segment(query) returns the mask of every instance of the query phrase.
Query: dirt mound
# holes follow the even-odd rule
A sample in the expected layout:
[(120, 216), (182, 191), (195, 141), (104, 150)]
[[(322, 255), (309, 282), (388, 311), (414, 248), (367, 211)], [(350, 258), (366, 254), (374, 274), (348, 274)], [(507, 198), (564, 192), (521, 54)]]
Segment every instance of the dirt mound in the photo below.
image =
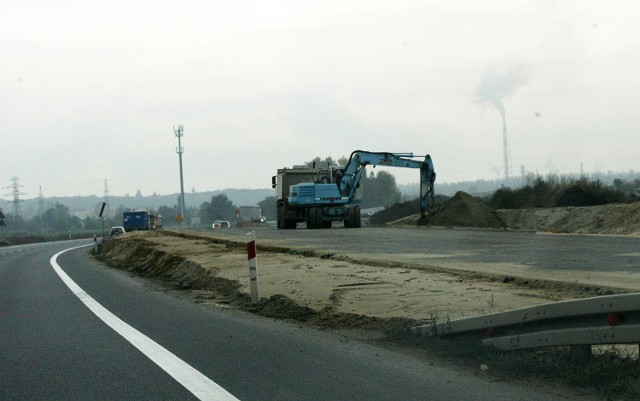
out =
[(254, 311), (263, 316), (275, 318), (306, 322), (314, 326), (332, 329), (341, 329), (348, 328), (353, 329), (380, 330), (388, 332), (398, 331), (417, 323), (415, 319), (401, 318), (382, 318), (367, 316), (359, 314), (352, 314), (336, 312), (334, 308), (326, 307), (319, 311), (300, 305), (285, 295), (278, 294), (265, 299), (261, 300), (260, 304), (252, 307)]
[(640, 202), (626, 204), (615, 204), (586, 207), (560, 207), (554, 208), (499, 210), (497, 212), (510, 228), (552, 232), (588, 234), (640, 235)]
[[(105, 241), (102, 252), (96, 258), (113, 267), (133, 272), (143, 277), (156, 278), (177, 289), (187, 290), (191, 289), (198, 290), (207, 289), (228, 297), (236, 296), (241, 285), (237, 282), (216, 277), (215, 270), (205, 269), (201, 266), (181, 256), (157, 250), (151, 245), (142, 240), (135, 238)], [(241, 299), (247, 297), (243, 295)]]
[(468, 194), (462, 191), (458, 191), (453, 197), (430, 213), (421, 225), (454, 226), (489, 228), (505, 228), (506, 224), (499, 216), (495, 210), (486, 205), (483, 201)]
[[(156, 279), (162, 285), (171, 290), (177, 290), (186, 295), (191, 294), (198, 302), (211, 301), (217, 304), (224, 304), (272, 318), (304, 322), (313, 326), (334, 329), (365, 329), (392, 332), (421, 323), (417, 320), (405, 318), (379, 318), (358, 314), (342, 313), (330, 307), (318, 310), (298, 304), (288, 296), (277, 294), (267, 298), (262, 298), (258, 304), (251, 304), (249, 295), (241, 291), (242, 285), (237, 281), (218, 277), (217, 269), (206, 268), (182, 256), (159, 250), (151, 243), (139, 238), (122, 238), (117, 240), (105, 241), (101, 253), (96, 258), (113, 267), (129, 271), (144, 277)], [(202, 237), (180, 235), (180, 237), (198, 238), (202, 241)]]

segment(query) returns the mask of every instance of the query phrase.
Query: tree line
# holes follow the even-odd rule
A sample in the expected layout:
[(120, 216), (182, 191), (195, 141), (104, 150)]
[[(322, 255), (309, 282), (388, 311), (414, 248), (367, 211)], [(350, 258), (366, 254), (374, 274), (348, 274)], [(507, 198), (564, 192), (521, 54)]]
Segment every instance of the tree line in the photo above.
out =
[(604, 185), (599, 179), (591, 180), (585, 177), (577, 179), (570, 177), (546, 177), (536, 176), (525, 186), (515, 189), (504, 187), (497, 190), (487, 198), (488, 205), (496, 209), (511, 209), (544, 208), (572, 206), (594, 206), (615, 203), (631, 202), (640, 200), (640, 180), (628, 183), (621, 180), (615, 180), (613, 186)]
[[(79, 238), (102, 234), (103, 226), (107, 232), (113, 226), (121, 226), (123, 222), (123, 213), (134, 209), (121, 205), (116, 208), (103, 219), (91, 215), (81, 218), (71, 213), (69, 207), (57, 201), (55, 204), (42, 213), (30, 219), (26, 219), (6, 213), (5, 223), (0, 236), (25, 238), (33, 236), (41, 237), (45, 240), (52, 238)], [(379, 171), (376, 175), (372, 170), (363, 175), (361, 182), (362, 194), (361, 208), (388, 206), (399, 202), (402, 196), (393, 175), (385, 171)], [(225, 193), (211, 195), (211, 200), (203, 202), (198, 207), (192, 206), (187, 208), (184, 213), (184, 224), (206, 226), (210, 227), (215, 220), (226, 220), (232, 222), (236, 219), (236, 211), (239, 205), (234, 204)], [(181, 196), (177, 196), (175, 204), (169, 206), (163, 205), (156, 208), (149, 207), (145, 209), (160, 215), (162, 227), (174, 227), (180, 225), (176, 218), (180, 212)], [(276, 220), (276, 196), (268, 196), (256, 204), (262, 209), (263, 216), (270, 220)], [(347, 159), (343, 157), (336, 160), (329, 157), (323, 159), (318, 156), (304, 165), (329, 166), (340, 168), (346, 165)], [(136, 194), (136, 199), (142, 199), (141, 194)], [(137, 210), (143, 209), (137, 206)]]

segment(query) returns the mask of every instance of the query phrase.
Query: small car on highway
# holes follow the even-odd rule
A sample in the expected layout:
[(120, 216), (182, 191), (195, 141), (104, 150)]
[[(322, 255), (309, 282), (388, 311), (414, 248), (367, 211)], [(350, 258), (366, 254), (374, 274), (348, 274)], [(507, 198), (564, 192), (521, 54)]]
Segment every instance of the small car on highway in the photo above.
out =
[(124, 227), (120, 226), (115, 226), (110, 229), (109, 235), (110, 237), (114, 237), (122, 234), (126, 232), (125, 231)]
[(226, 228), (230, 228), (231, 226), (229, 221), (227, 221), (215, 220), (212, 225), (212, 228), (215, 229)]

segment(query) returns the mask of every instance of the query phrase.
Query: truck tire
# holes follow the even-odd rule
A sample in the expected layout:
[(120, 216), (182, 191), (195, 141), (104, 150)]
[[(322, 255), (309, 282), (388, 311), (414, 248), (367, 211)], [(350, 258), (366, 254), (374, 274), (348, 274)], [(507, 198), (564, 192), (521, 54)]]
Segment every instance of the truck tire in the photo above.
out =
[(277, 204), (277, 228), (280, 229), (284, 229), (285, 227), (285, 220), (284, 216), (285, 216), (284, 206), (279, 204), (278, 206)]
[(277, 228), (280, 229), (295, 229), (297, 224), (295, 220), (290, 220), (286, 219), (286, 214), (285, 205), (283, 205), (279, 204), (277, 210)]
[(314, 229), (321, 228), (323, 223), (322, 220), (322, 209), (320, 208), (311, 208), (308, 210), (307, 223), (307, 227), (311, 229)]

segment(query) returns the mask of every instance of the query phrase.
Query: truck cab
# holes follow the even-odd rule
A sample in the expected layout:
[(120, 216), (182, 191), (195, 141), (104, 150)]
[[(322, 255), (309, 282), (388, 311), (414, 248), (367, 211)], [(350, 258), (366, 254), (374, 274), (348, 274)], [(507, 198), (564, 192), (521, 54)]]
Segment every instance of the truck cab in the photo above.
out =
[[(359, 203), (361, 196), (360, 192), (352, 199), (341, 195), (336, 183), (340, 180), (342, 169), (326, 168), (318, 168), (303, 166), (295, 166), (291, 168), (278, 169), (277, 175), (272, 177), (272, 188), (276, 189), (277, 227), (283, 229), (291, 229), (296, 228), (297, 224), (306, 222), (308, 228), (328, 228), (332, 226), (332, 221), (345, 221), (345, 226), (360, 226), (359, 205), (345, 206), (350, 203)], [(353, 217), (346, 218), (346, 213)]]

